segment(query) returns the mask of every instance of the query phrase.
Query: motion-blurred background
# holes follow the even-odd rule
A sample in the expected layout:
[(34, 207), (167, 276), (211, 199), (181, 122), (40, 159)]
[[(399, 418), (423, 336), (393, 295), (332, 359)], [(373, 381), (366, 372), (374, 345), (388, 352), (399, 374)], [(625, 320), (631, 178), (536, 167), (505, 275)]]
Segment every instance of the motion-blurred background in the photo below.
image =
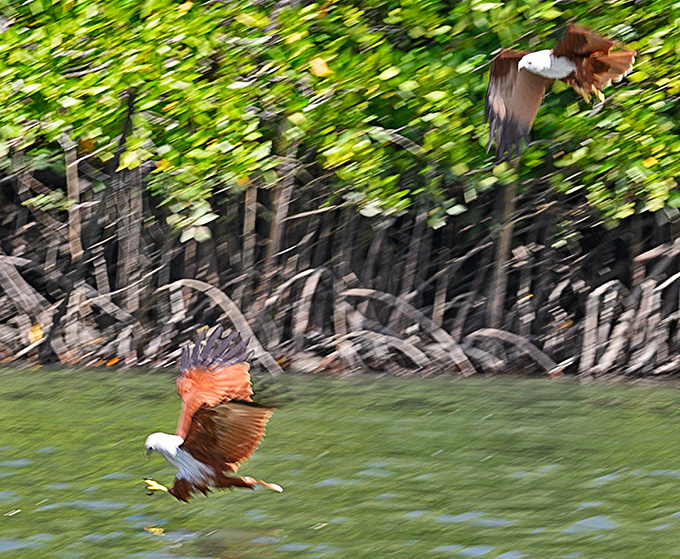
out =
[[(179, 344), (194, 336), (196, 328), (224, 318), (262, 342), (255, 355), (274, 373), (282, 365), (409, 373), (522, 371), (645, 374), (678, 370), (676, 257), (678, 146), (677, 6), (672, 2), (467, 2), (373, 0), (365, 2), (114, 2), (37, 0), (3, 5), (0, 48), (0, 164), (1, 168), (0, 349), (1, 358), (96, 365), (170, 364), (176, 360)], [(620, 84), (607, 88), (605, 103), (587, 104), (559, 81), (553, 85), (533, 127), (534, 140), (519, 165), (497, 164), (484, 152), (487, 130), (482, 114), (489, 62), (502, 46), (535, 50), (552, 47), (572, 20), (639, 51), (634, 72)]]
[[(0, 358), (7, 366), (0, 374), (0, 552), (12, 557), (291, 557), (555, 557), (666, 558), (678, 555), (678, 393), (675, 385), (646, 388), (577, 385), (573, 380), (473, 378), (460, 382), (453, 377), (499, 373), (664, 378), (680, 371), (679, 159), (680, 7), (676, 1), (401, 0), (325, 1), (30, 0), (0, 3)], [(167, 483), (173, 471), (161, 461), (142, 462), (145, 435), (174, 426), (179, 408), (171, 376), (145, 373), (165, 367), (174, 372), (181, 349), (203, 327), (220, 323), (251, 339), (256, 390), (273, 374), (288, 402), (271, 419), (267, 440), (247, 466), (286, 488), (282, 495), (216, 494), (183, 507), (162, 496), (146, 497), (140, 478), (150, 474)], [(632, 74), (605, 90), (606, 102), (587, 104), (563, 83), (554, 82), (533, 125), (532, 143), (519, 162), (497, 164), (485, 150), (488, 132), (483, 116), (489, 63), (502, 47), (536, 50), (553, 47), (569, 22), (578, 22), (639, 53)], [(289, 371), (324, 373), (375, 372), (346, 379), (296, 376)]]

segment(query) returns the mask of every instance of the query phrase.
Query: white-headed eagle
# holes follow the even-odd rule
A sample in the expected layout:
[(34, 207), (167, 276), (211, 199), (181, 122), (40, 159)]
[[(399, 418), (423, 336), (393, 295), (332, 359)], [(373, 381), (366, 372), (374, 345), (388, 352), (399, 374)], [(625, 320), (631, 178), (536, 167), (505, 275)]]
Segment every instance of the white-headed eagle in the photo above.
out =
[(266, 423), (274, 410), (253, 403), (248, 360), (251, 354), (247, 349), (247, 341), (237, 341), (238, 334), (235, 330), (221, 340), (222, 328), (217, 326), (204, 344), (205, 330), (198, 335), (192, 352), (186, 345), (181, 356), (181, 373), (176, 382), (178, 392), (183, 402), (176, 434), (153, 433), (145, 440), (146, 453), (157, 452), (178, 469), (174, 484), (170, 489), (149, 478), (144, 478), (150, 495), (154, 491), (165, 491), (186, 503), (197, 490), (206, 495), (210, 487), (221, 488), (237, 487), (254, 489), (260, 486), (280, 492), (280, 486), (246, 477), (233, 476), (240, 464), (251, 456), (264, 436)]
[(570, 23), (562, 40), (552, 49), (530, 52), (507, 49), (502, 49), (492, 62), (485, 104), (485, 119), (490, 125), (487, 153), (495, 136), (497, 157), (510, 159), (521, 154), (522, 149), (521, 142), (530, 142), (530, 131), (548, 84), (555, 79), (561, 80), (571, 86), (589, 103), (593, 95), (600, 100), (605, 100), (601, 90), (611, 82), (618, 82), (631, 71), (636, 52), (632, 50), (621, 50), (610, 52), (616, 43), (582, 27)]

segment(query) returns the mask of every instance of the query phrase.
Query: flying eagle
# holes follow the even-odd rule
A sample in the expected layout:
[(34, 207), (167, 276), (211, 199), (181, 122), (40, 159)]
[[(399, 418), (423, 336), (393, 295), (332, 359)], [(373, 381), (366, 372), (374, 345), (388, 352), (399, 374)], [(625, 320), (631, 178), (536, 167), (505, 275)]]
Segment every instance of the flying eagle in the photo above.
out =
[(583, 27), (570, 23), (562, 40), (552, 49), (531, 52), (508, 49), (502, 49), (492, 62), (485, 104), (485, 121), (490, 122), (488, 152), (495, 136), (497, 157), (502, 160), (506, 153), (508, 160), (521, 154), (521, 141), (529, 142), (531, 127), (547, 87), (552, 80), (559, 79), (571, 86), (589, 103), (593, 94), (601, 101), (605, 101), (601, 90), (611, 82), (618, 82), (631, 71), (636, 52), (632, 50), (621, 50), (610, 52), (615, 43)]
[(154, 433), (148, 436), (145, 443), (147, 457), (152, 452), (157, 452), (178, 469), (174, 485), (168, 488), (149, 478), (144, 478), (150, 495), (154, 491), (166, 491), (179, 500), (187, 502), (197, 490), (206, 495), (210, 487), (221, 488), (239, 487), (253, 489), (261, 486), (278, 492), (282, 491), (280, 486), (246, 477), (233, 476), (240, 464), (252, 455), (264, 435), (265, 426), (273, 410), (253, 403), (248, 360), (252, 352), (247, 352), (247, 341), (237, 341), (238, 335), (235, 330), (221, 341), (222, 327), (218, 325), (202, 346), (206, 331), (199, 333), (192, 352), (186, 345), (181, 356), (181, 373), (176, 382), (178, 392), (183, 402), (176, 434)]

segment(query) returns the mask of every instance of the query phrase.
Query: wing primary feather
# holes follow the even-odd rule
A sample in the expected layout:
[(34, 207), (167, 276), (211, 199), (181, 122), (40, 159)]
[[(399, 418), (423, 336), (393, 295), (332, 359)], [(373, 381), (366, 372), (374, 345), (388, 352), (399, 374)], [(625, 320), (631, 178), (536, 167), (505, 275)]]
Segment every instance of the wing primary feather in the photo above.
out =
[(223, 360), (222, 355), (235, 339), (238, 335), (238, 332), (236, 330), (232, 330), (222, 341), (213, 354), (213, 358), (215, 361), (219, 361)]
[(205, 330), (201, 330), (194, 343), (194, 347), (193, 352), (191, 356), (191, 365), (193, 366), (197, 364), (199, 359), (201, 349), (201, 345), (205, 336)]
[(216, 342), (220, 337), (223, 330), (222, 326), (218, 325), (211, 334), (208, 338), (204, 347), (202, 351), (201, 358), (201, 364), (212, 361), (212, 351), (214, 347)]
[(182, 371), (186, 371), (190, 366), (190, 349), (188, 345), (182, 349), (181, 360), (180, 370)]
[(519, 61), (525, 55), (524, 51), (515, 51), (504, 48), (493, 61), (490, 70), (489, 84), (485, 101), (485, 117), (489, 124), (489, 140), (487, 144), (487, 151), (491, 148), (492, 142), (496, 140), (496, 157), (498, 161), (505, 159), (509, 161), (523, 152), (523, 142), (529, 144), (531, 127), (542, 99), (548, 80), (527, 70), (518, 68)]
[(244, 360), (242, 356), (244, 351), (246, 348), (249, 340), (242, 340), (236, 344), (225, 353), (220, 359), (222, 361), (226, 364), (230, 364), (243, 361)]

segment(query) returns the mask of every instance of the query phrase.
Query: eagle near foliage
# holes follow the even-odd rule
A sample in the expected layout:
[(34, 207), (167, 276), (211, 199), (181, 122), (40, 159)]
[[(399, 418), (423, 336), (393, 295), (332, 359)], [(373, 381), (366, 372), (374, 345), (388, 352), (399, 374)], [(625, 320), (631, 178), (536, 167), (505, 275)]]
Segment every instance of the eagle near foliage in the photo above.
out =
[(176, 434), (154, 433), (148, 436), (145, 444), (147, 456), (152, 452), (157, 452), (178, 469), (174, 485), (168, 488), (149, 478), (144, 479), (150, 494), (155, 491), (168, 492), (179, 500), (187, 502), (197, 490), (206, 495), (210, 488), (232, 488), (237, 487), (253, 489), (262, 487), (281, 492), (280, 486), (251, 478), (233, 475), (241, 463), (251, 456), (264, 436), (266, 424), (273, 410), (253, 403), (248, 360), (252, 352), (247, 352), (247, 341), (239, 341), (235, 330), (221, 340), (222, 328), (217, 326), (204, 344), (205, 330), (198, 335), (192, 352), (188, 346), (184, 348), (181, 359), (181, 373), (176, 382), (178, 392), (183, 402)]
[(562, 40), (552, 49), (531, 52), (508, 49), (502, 49), (492, 62), (485, 104), (485, 119), (490, 125), (487, 153), (495, 137), (497, 159), (509, 159), (520, 155), (522, 149), (521, 142), (530, 142), (530, 130), (547, 87), (555, 78), (572, 86), (588, 103), (594, 95), (599, 101), (605, 101), (601, 90), (611, 82), (618, 82), (631, 71), (636, 52), (632, 50), (611, 51), (615, 43), (583, 27), (570, 23)]

